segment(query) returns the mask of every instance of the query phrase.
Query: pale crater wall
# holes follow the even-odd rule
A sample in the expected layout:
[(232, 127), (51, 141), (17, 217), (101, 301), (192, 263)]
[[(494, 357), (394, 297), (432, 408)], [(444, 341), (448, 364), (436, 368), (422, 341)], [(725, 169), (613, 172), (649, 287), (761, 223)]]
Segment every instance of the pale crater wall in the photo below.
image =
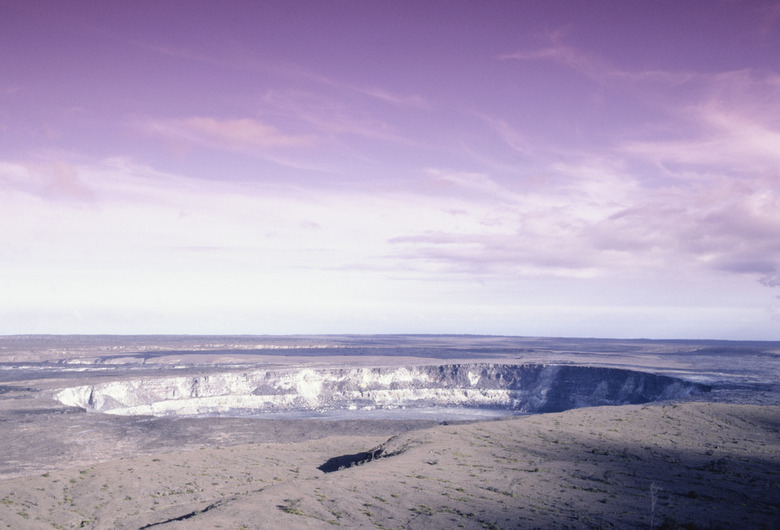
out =
[(475, 363), (425, 366), (324, 369), (308, 368), (227, 372), (196, 376), (141, 378), (74, 387), (61, 390), (56, 396), (63, 404), (105, 413), (125, 415), (172, 415), (227, 414), (233, 412), (277, 412), (448, 406), (498, 408), (521, 412), (553, 412), (586, 406), (631, 404), (684, 397), (708, 389), (702, 385), (676, 378), (631, 370), (563, 365), (518, 365)]

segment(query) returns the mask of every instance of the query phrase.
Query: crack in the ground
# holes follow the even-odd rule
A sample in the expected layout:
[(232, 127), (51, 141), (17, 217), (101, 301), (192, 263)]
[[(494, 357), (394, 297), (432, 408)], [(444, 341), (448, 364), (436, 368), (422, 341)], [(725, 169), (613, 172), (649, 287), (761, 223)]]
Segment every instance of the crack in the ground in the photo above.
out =
[(180, 516), (161, 521), (154, 523), (148, 524), (139, 528), (139, 530), (142, 530), (166, 524), (174, 522), (186, 520), (197, 516), (207, 512), (212, 509), (217, 507), (224, 503), (224, 501), (218, 501), (211, 504), (200, 510), (193, 511)]

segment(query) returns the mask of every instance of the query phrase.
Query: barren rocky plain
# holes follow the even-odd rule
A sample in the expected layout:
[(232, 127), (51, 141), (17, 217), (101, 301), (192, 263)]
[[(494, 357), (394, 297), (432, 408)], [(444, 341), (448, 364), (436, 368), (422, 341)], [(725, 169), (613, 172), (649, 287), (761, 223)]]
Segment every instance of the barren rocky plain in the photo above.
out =
[(780, 528), (780, 342), (610, 340), (474, 336), (333, 336), (0, 336), (0, 529), (75, 528), (121, 529), (233, 528)]

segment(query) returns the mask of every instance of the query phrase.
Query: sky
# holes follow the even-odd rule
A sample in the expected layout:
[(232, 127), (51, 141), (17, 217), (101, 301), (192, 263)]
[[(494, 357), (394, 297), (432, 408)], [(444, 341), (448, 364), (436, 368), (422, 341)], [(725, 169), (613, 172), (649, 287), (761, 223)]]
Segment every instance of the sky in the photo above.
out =
[(0, 334), (65, 333), (311, 334), (316, 333), (443, 333), (578, 337), (780, 340), (780, 0), (602, 1), (371, 1), (357, 0), (271, 1), (141, 0), (136, 2), (0, 0)]

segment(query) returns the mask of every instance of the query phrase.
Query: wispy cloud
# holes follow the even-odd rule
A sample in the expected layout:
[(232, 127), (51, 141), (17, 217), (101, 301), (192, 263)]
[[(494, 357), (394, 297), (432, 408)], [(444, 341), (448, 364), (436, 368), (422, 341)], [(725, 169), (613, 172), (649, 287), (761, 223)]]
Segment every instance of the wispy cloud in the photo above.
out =
[(549, 34), (550, 46), (528, 50), (520, 50), (510, 53), (500, 55), (498, 59), (505, 60), (532, 61), (547, 60), (561, 64), (581, 73), (594, 81), (602, 82), (615, 71), (607, 61), (597, 55), (588, 53), (564, 43), (565, 30), (558, 30)]
[[(508, 54), (500, 58), (523, 61), (552, 61), (567, 66), (607, 88), (629, 94), (639, 104), (663, 114), (662, 128), (645, 127), (622, 132), (612, 145), (602, 144), (599, 151), (579, 152), (574, 147), (565, 156), (566, 163), (549, 158), (542, 171), (557, 178), (558, 186), (534, 190), (538, 197), (563, 201), (559, 214), (578, 229), (555, 233), (547, 228), (541, 233), (580, 254), (581, 262), (572, 261), (572, 266), (592, 267), (600, 271), (677, 269), (704, 274), (723, 273), (753, 277), (765, 286), (778, 287), (780, 271), (780, 174), (780, 105), (777, 76), (748, 69), (723, 72), (667, 71), (662, 69), (629, 71), (616, 68), (606, 60), (566, 45), (560, 32), (550, 35), (551, 46)], [(486, 121), (500, 133), (500, 121)], [(543, 152), (544, 145), (530, 152)]]
[(385, 89), (376, 87), (366, 88), (353, 87), (350, 89), (360, 93), (366, 95), (383, 102), (391, 104), (397, 107), (407, 107), (423, 109), (429, 108), (432, 106), (431, 102), (419, 95), (411, 95), (394, 93)]
[(0, 191), (9, 192), (20, 192), (44, 198), (51, 201), (62, 201), (76, 203), (92, 202), (95, 198), (95, 192), (93, 188), (83, 181), (78, 167), (68, 162), (61, 160), (55, 160), (50, 162), (29, 162), (25, 163), (0, 161)]
[(525, 155), (530, 155), (533, 150), (531, 143), (525, 135), (519, 131), (504, 119), (496, 117), (480, 112), (473, 113), (482, 121), (490, 127), (499, 137), (504, 142), (515, 151)]
[(341, 94), (326, 94), (301, 90), (293, 90), (285, 91), (277, 90), (266, 92), (261, 101), (263, 111), (296, 124), (300, 127), (336, 142), (347, 136), (360, 137), (371, 139), (401, 142), (408, 141), (394, 127), (393, 123), (378, 117), (376, 109), (363, 105)]
[(240, 151), (250, 151), (258, 149), (266, 150), (280, 149), (310, 145), (316, 141), (312, 136), (305, 135), (287, 134), (270, 125), (257, 120), (245, 118), (220, 120), (212, 117), (193, 117), (184, 119), (150, 120), (145, 123), (147, 130), (167, 137), (205, 145), (213, 148)]
[(749, 69), (722, 72), (718, 71), (667, 69), (657, 67), (646, 69), (625, 69), (617, 66), (604, 57), (575, 47), (565, 43), (565, 31), (556, 31), (549, 34), (550, 46), (527, 50), (522, 50), (498, 56), (498, 60), (537, 61), (549, 61), (565, 66), (583, 75), (592, 81), (604, 86), (625, 91), (630, 90), (636, 97), (645, 98), (657, 104), (662, 103), (671, 104), (663, 93), (654, 89), (660, 86), (671, 88), (688, 87), (690, 92), (671, 91), (672, 101), (678, 104), (688, 104), (703, 96), (711, 95), (722, 87), (734, 89), (737, 84), (749, 82), (752, 74)]
[(447, 171), (435, 168), (429, 168), (424, 171), (427, 178), (422, 181), (419, 189), (422, 193), (467, 198), (471, 201), (489, 200), (499, 205), (513, 197), (516, 194), (498, 183), (485, 173)]
[[(43, 195), (27, 194), (30, 200), (10, 201), (2, 215), (16, 223), (3, 223), (0, 234), (14, 252), (9, 263), (19, 262), (34, 272), (41, 263), (57, 262), (58, 274), (69, 275), (68, 297), (78, 284), (82, 303), (101, 305), (116, 297), (145, 308), (162, 296), (197, 305), (205, 292), (212, 303), (252, 308), (266, 299), (282, 299), (291, 307), (313, 303), (322, 295), (329, 300), (359, 300), (368, 288), (386, 295), (419, 297), (420, 290), (437, 294), (437, 283), (461, 290), (482, 281), (493, 286), (517, 286), (549, 281), (616, 284), (680, 281), (681, 277), (743, 276), (777, 288), (780, 258), (780, 195), (767, 189), (771, 181), (741, 181), (741, 185), (728, 178), (696, 185), (651, 188), (621, 167), (597, 160), (548, 168), (556, 185), (527, 190), (484, 174), (428, 169), (421, 171), (429, 183), (445, 189), (401, 188), (377, 194), (370, 185), (327, 191), (278, 184), (201, 181), (160, 171), (127, 158), (113, 158), (91, 163), (72, 164), (81, 183), (101, 199), (94, 209), (65, 202), (52, 209)], [(1, 166), (4, 183), (25, 181), (28, 167), (6, 163)], [(119, 273), (132, 292), (111, 283)], [(54, 290), (56, 278), (45, 284)], [(210, 285), (199, 288), (206, 277)], [(41, 236), (41, 225), (49, 227)]]
[(671, 139), (637, 139), (624, 142), (621, 148), (631, 155), (650, 159), (660, 164), (669, 163), (695, 165), (703, 168), (716, 166), (721, 170), (735, 171), (739, 173), (763, 171), (776, 167), (780, 161), (780, 100), (776, 78), (747, 71), (736, 71), (719, 74), (699, 76), (700, 89), (696, 93), (696, 98), (682, 101), (675, 110), (669, 102), (667, 112), (676, 115), (680, 132)]
[(770, 129), (764, 124), (746, 119), (742, 116), (707, 112), (702, 114), (702, 122), (710, 125), (709, 129), (700, 136), (673, 141), (638, 141), (628, 142), (622, 147), (629, 155), (650, 160), (662, 165), (671, 163), (722, 168), (752, 171), (774, 167), (780, 162), (780, 132)]
[[(735, 180), (725, 176), (718, 179), (665, 186), (649, 184), (629, 170), (597, 162), (593, 165), (558, 165), (549, 169), (557, 174), (556, 185), (529, 190), (516, 190), (498, 185), (486, 176), (432, 173), (442, 183), (464, 191), (450, 196), (459, 198), (459, 216), (448, 224), (421, 226), (418, 230), (391, 238), (389, 242), (405, 260), (439, 263), (450, 270), (492, 275), (619, 276), (640, 274), (663, 277), (683, 272), (703, 275), (722, 272), (752, 277), (769, 286), (774, 285), (780, 266), (780, 185), (777, 175)], [(482, 193), (503, 197), (499, 202), (492, 198), (493, 211), (489, 212), (479, 205)]]
[(780, 23), (780, 3), (775, 2), (760, 7), (762, 12), (759, 18), (760, 22), (759, 33), (762, 37), (767, 38), (777, 32), (778, 23)]
[(379, 102), (401, 108), (430, 108), (433, 103), (421, 95), (398, 92), (374, 85), (367, 86), (344, 82), (289, 61), (270, 60), (267, 56), (258, 53), (255, 48), (246, 48), (239, 46), (236, 42), (222, 43), (225, 49), (219, 53), (213, 49), (196, 52), (186, 47), (152, 43), (141, 41), (132, 41), (130, 44), (154, 53), (178, 59), (206, 64), (220, 68), (228, 67), (237, 70), (269, 74), (294, 81), (296, 85), (310, 84), (317, 88), (316, 93), (332, 90), (346, 98), (358, 95), (367, 97)]

